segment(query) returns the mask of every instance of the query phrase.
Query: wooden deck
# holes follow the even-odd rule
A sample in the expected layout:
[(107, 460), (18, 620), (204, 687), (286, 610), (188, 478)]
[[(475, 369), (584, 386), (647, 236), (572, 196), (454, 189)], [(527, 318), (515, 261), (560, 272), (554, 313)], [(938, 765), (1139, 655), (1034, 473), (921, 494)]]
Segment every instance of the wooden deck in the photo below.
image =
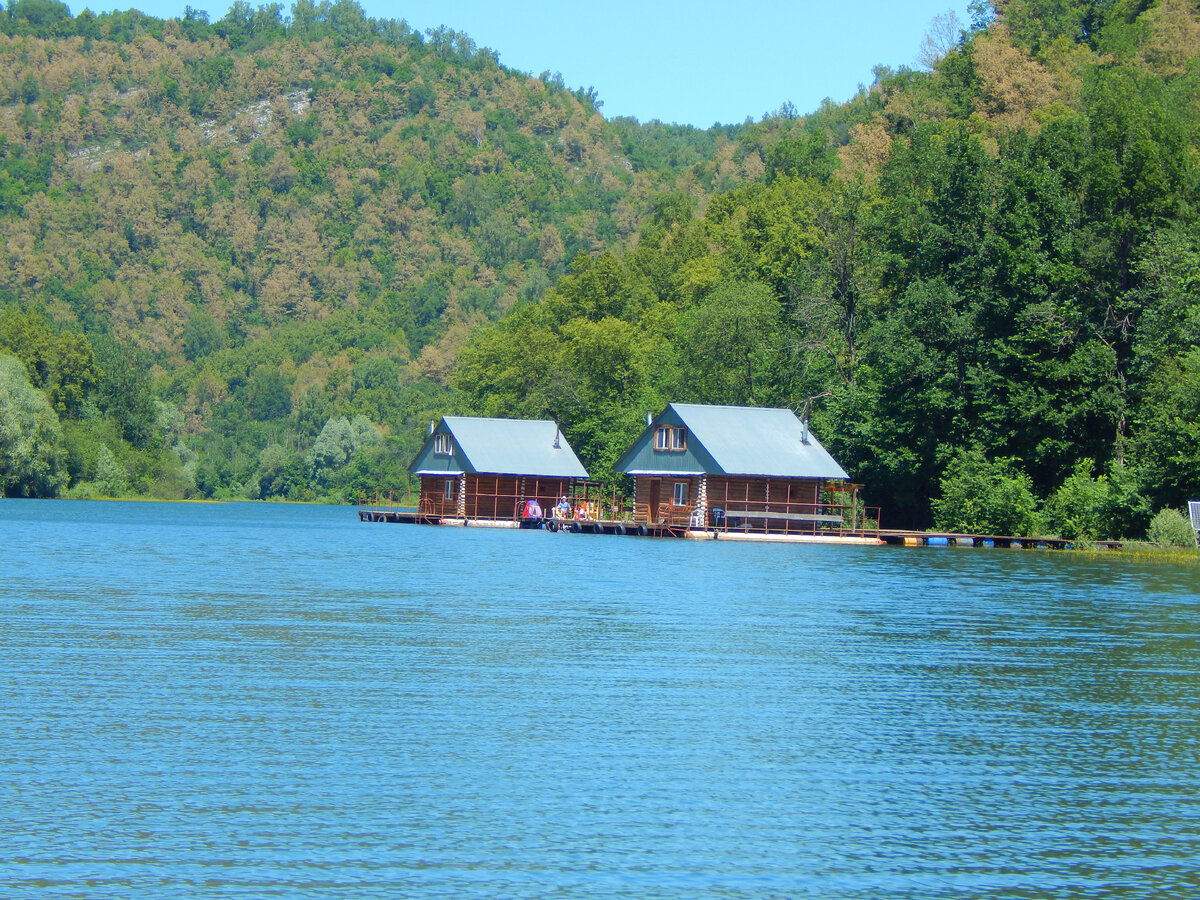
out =
[[(880, 530), (880, 538), (887, 544), (899, 546), (949, 547), (1060, 550), (1074, 548), (1074, 541), (1058, 538), (963, 534), (940, 532), (928, 532), (897, 530)], [(1107, 549), (1121, 549), (1122, 543), (1118, 541), (1089, 542), (1089, 546)]]
[[(596, 534), (686, 538), (696, 540), (733, 540), (763, 542), (822, 543), (929, 547), (1062, 550), (1074, 548), (1074, 542), (1059, 538), (967, 534), (902, 530), (820, 531), (842, 522), (842, 516), (828, 513), (768, 511), (746, 509), (735, 512), (733, 517), (747, 524), (746, 530), (736, 527), (696, 527), (684, 515), (665, 517), (654, 523), (624, 519), (571, 518), (567, 519), (550, 517), (534, 520), (516, 518), (462, 517), (447, 515), (433, 509), (422, 509), (420, 504), (403, 503), (377, 499), (360, 503), (358, 514), (361, 522), (417, 524), (518, 529), (538, 529), (567, 534)], [(750, 530), (747, 522), (760, 519), (805, 524), (813, 529), (805, 533)], [(1106, 549), (1121, 549), (1122, 543), (1117, 541), (1090, 542), (1088, 546)]]

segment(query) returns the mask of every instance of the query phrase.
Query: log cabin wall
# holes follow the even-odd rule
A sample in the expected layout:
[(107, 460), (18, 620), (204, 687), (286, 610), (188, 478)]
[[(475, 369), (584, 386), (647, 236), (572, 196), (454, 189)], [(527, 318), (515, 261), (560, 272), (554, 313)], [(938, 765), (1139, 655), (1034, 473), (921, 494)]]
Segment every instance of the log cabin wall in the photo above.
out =
[[(573, 480), (564, 478), (540, 478), (532, 476), (480, 474), (467, 474), (465, 478), (466, 490), (463, 506), (467, 519), (504, 520), (516, 518), (523, 500), (534, 499), (538, 501), (547, 517), (561, 496), (572, 494)], [(460, 476), (421, 475), (420, 514), (450, 518), (461, 516), (459, 501)], [(452, 483), (451, 497), (447, 500), (445, 484)]]
[(635, 520), (648, 521), (648, 512), (650, 493), (650, 485), (651, 479), (644, 476), (636, 476), (634, 480), (634, 500)]
[(466, 478), (466, 517), (473, 519), (511, 519), (516, 517), (518, 505), (521, 501), (520, 490), (520, 478), (514, 475), (468, 474)]
[[(801, 524), (794, 517), (818, 514), (819, 491), (821, 483), (819, 479), (774, 479), (762, 477), (708, 476), (707, 505), (710, 521), (717, 521), (746, 531), (765, 532), (802, 530), (815, 532), (815, 525)], [(772, 518), (762, 515), (768, 511), (785, 515), (779, 518)], [(721, 514), (714, 514), (713, 510), (720, 510)], [(714, 515), (719, 515), (721, 519), (714, 519)]]
[(708, 486), (708, 505), (710, 509), (717, 508), (726, 509), (731, 502), (742, 506), (751, 505), (758, 506), (766, 503), (768, 494), (768, 479), (710, 475)]
[[(696, 508), (698, 496), (699, 477), (686, 475), (665, 475), (661, 476), (636, 476), (634, 496), (634, 522), (653, 524), (685, 525), (689, 522), (692, 511)], [(687, 500), (684, 506), (676, 506), (673, 501), (676, 483), (683, 483), (687, 485)], [(655, 497), (655, 483), (657, 483), (657, 497)], [(657, 501), (657, 512), (652, 508)]]
[[(453, 517), (457, 514), (458, 504), (459, 477), (455, 476), (434, 476), (422, 475), (419, 508), (420, 514), (444, 517)], [(445, 486), (447, 482), (452, 483), (451, 496), (448, 500), (445, 493)]]
[(725, 508), (729, 502), (746, 509), (750, 505), (764, 506), (768, 504), (781, 508), (795, 504), (814, 505), (818, 502), (820, 479), (779, 479), (710, 475), (708, 479), (707, 504), (709, 508)]
[(544, 516), (551, 517), (554, 506), (562, 496), (571, 496), (573, 482), (569, 479), (526, 476), (523, 495), (524, 499), (536, 500), (541, 507)]

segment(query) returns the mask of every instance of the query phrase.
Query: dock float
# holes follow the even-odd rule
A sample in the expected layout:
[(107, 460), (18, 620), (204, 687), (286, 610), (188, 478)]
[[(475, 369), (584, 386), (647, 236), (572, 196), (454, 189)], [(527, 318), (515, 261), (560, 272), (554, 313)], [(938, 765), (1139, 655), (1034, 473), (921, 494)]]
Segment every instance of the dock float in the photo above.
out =
[[(669, 537), (697, 540), (734, 540), (747, 542), (814, 543), (941, 548), (1018, 549), (1056, 550), (1073, 549), (1074, 542), (1060, 538), (950, 533), (884, 529), (866, 534), (790, 534), (696, 527), (677, 523), (647, 524), (615, 519), (574, 518), (564, 519), (549, 517), (532, 520), (517, 518), (464, 517), (422, 510), (419, 506), (378, 503), (361, 503), (358, 513), (362, 522), (437, 525), (456, 527), (476, 527), (529, 530), (543, 529), (552, 532), (583, 534), (630, 535), (660, 538)], [(1117, 541), (1091, 542), (1089, 546), (1107, 549), (1121, 549), (1122, 543)]]
[[(879, 536), (884, 543), (895, 546), (922, 547), (986, 548), (1056, 550), (1073, 549), (1076, 542), (1062, 538), (963, 534), (940, 532), (924, 532), (900, 530), (881, 530)], [(1120, 549), (1122, 545), (1119, 541), (1090, 542), (1089, 546), (1107, 549)]]

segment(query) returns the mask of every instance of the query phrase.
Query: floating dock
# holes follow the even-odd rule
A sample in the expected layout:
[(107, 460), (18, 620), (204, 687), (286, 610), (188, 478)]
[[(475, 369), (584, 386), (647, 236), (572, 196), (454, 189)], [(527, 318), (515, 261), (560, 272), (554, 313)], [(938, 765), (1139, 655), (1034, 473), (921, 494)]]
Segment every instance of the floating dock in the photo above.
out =
[[(1006, 536), (896, 530), (880, 530), (880, 537), (883, 542), (890, 545), (916, 547), (986, 548), (1055, 550), (1074, 549), (1075, 542), (1060, 538)], [(1117, 541), (1090, 542), (1089, 546), (1105, 549), (1121, 549), (1122, 543)]]
[[(782, 529), (774, 527), (762, 515), (756, 519), (749, 514), (721, 518), (718, 524), (698, 525), (693, 517), (660, 517), (655, 523), (629, 514), (622, 518), (596, 518), (585, 514), (585, 510), (600, 508), (617, 510), (618, 505), (586, 504), (573, 507), (575, 514), (567, 518), (558, 515), (527, 517), (518, 513), (510, 517), (487, 515), (464, 516), (460, 513), (448, 513), (443, 506), (426, 503), (411, 494), (378, 494), (373, 498), (360, 500), (359, 521), (375, 523), (390, 523), (533, 530), (542, 529), (552, 532), (682, 538), (696, 540), (734, 540), (751, 542), (828, 543), (882, 545), (876, 528), (853, 530), (846, 527), (841, 516), (777, 513), (776, 517), (783, 521)], [(524, 503), (515, 503), (514, 510), (524, 510)]]
[[(628, 535), (659, 537), (691, 537), (687, 530), (661, 525), (638, 524), (624, 520), (607, 520), (583, 518), (559, 519), (550, 517), (537, 519), (503, 519), (463, 517), (421, 513), (416, 506), (384, 506), (364, 504), (359, 506), (359, 519), (364, 522), (438, 525), (453, 527), (475, 527), (532, 530), (542, 529), (553, 532), (592, 534)], [(701, 532), (699, 538), (712, 536)]]
[[(879, 529), (855, 532), (817, 531), (808, 534), (755, 531), (744, 528), (713, 528), (675, 522), (639, 523), (625, 519), (568, 518), (549, 517), (533, 518), (494, 518), (445, 515), (432, 510), (422, 511), (421, 506), (377, 498), (373, 501), (362, 501), (359, 506), (359, 518), (362, 522), (437, 525), (455, 527), (477, 527), (587, 534), (630, 535), (661, 538), (670, 537), (697, 540), (728, 540), (763, 543), (819, 543), (868, 546), (892, 545), (910, 547), (1061, 550), (1074, 548), (1074, 542), (1059, 538), (990, 535)], [(1090, 547), (1120, 549), (1121, 541), (1089, 542)]]

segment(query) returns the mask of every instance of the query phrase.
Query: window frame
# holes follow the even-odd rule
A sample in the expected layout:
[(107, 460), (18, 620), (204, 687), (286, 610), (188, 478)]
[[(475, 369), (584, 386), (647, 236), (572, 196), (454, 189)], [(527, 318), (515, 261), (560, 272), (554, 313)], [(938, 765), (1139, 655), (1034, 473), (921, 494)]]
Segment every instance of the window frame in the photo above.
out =
[(677, 508), (685, 508), (688, 504), (689, 483), (685, 481), (675, 481), (673, 485), (672, 501), (672, 505)]
[(658, 425), (655, 430), (653, 447), (655, 452), (685, 452), (687, 448), (687, 430), (686, 426), (664, 425)]
[(451, 435), (446, 433), (438, 433), (434, 435), (434, 447), (433, 451), (435, 456), (453, 456), (454, 450), (453, 440)]
[(448, 502), (454, 500), (455, 482), (453, 479), (446, 479), (443, 488), (443, 499)]

